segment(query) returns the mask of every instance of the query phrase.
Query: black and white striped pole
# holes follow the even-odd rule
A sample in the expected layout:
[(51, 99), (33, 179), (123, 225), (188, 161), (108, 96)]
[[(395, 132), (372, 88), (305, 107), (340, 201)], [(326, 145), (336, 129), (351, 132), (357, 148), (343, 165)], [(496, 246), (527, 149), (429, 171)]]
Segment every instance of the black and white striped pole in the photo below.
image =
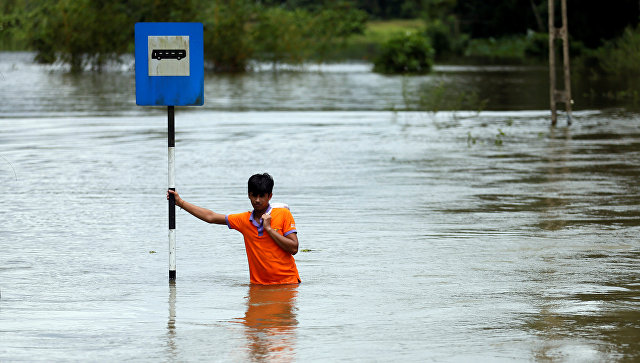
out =
[[(176, 190), (175, 185), (175, 127), (174, 106), (168, 106), (168, 188), (174, 191)], [(175, 224), (175, 197), (173, 194), (169, 194), (169, 280), (176, 280), (176, 247)]]
[[(168, 106), (168, 188), (175, 191), (175, 133), (174, 106), (202, 106), (204, 102), (204, 62), (203, 23), (141, 22), (135, 24), (135, 52), (136, 104), (142, 106)], [(176, 281), (175, 196), (170, 193), (169, 198), (169, 282)]]

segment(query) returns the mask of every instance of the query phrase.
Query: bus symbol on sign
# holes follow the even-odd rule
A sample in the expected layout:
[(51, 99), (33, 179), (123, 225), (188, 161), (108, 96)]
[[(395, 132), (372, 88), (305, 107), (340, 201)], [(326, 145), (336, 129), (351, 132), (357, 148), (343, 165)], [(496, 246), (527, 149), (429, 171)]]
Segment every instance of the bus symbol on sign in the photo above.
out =
[(147, 37), (148, 67), (148, 76), (190, 76), (190, 40), (188, 35), (173, 36), (167, 35), (150, 35)]
[(154, 49), (152, 52), (152, 59), (160, 60), (163, 59), (173, 59), (180, 60), (186, 57), (186, 49)]

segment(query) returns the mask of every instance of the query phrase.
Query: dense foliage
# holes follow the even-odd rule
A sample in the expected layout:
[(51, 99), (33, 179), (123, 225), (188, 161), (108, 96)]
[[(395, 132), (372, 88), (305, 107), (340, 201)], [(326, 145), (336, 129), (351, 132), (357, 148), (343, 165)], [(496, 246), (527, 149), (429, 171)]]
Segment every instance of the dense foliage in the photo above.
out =
[(139, 22), (198, 21), (204, 23), (205, 55), (208, 66), (219, 71), (245, 71), (250, 59), (261, 59), (273, 62), (299, 63), (311, 57), (319, 58), (342, 43), (349, 35), (363, 31), (367, 18), (366, 13), (353, 7), (349, 2), (332, 2), (331, 6), (300, 8), (270, 6), (249, 0), (208, 1), (204, 0), (173, 0), (169, 1), (141, 0), (100, 1), (90, 0), (43, 0), (36, 3), (26, 0), (4, 0), (0, 44), (5, 49), (13, 49), (16, 41), (24, 41), (23, 48), (35, 50), (37, 61), (45, 63), (59, 61), (69, 64), (72, 71), (79, 71), (88, 67), (99, 69), (109, 60), (119, 59), (120, 55), (133, 51), (134, 23)]
[(410, 33), (399, 34), (384, 44), (379, 56), (374, 63), (374, 71), (382, 73), (421, 74), (428, 73), (431, 69), (434, 59), (434, 52), (428, 39), (423, 34), (415, 32), (408, 32)]
[[(538, 32), (547, 32), (548, 24), (548, 2), (544, 0), (495, 0), (491, 1), (483, 0), (458, 0), (453, 10), (460, 22), (460, 30), (474, 38), (500, 37), (526, 33), (529, 29)], [(567, 0), (568, 15), (568, 24), (572, 38), (590, 47), (601, 46), (603, 41), (620, 36), (628, 25), (635, 26), (638, 22), (640, 14), (640, 3), (636, 0), (617, 0), (604, 3), (599, 1)], [(560, 6), (561, 0), (555, 0), (556, 10), (556, 24), (560, 26)]]
[(605, 72), (624, 78), (634, 83), (637, 76), (640, 75), (640, 27), (634, 28), (627, 28), (622, 37), (611, 43), (604, 46), (598, 54), (600, 61), (599, 63)]
[(252, 45), (249, 40), (249, 31), (246, 26), (253, 16), (253, 9), (249, 3), (245, 1), (229, 1), (231, 2), (215, 3), (204, 14), (203, 24), (204, 32), (204, 46), (205, 58), (209, 61), (212, 68), (217, 71), (232, 72), (241, 72), (245, 70), (253, 52)]
[[(217, 71), (240, 72), (247, 69), (251, 60), (260, 60), (274, 63), (298, 63), (310, 60), (336, 59), (337, 51), (346, 45), (352, 47), (341, 56), (362, 59), (377, 59), (384, 63), (396, 63), (398, 59), (405, 59), (408, 63), (397, 69), (428, 69), (422, 65), (417, 67), (399, 46), (419, 41), (429, 45), (425, 54), (435, 54), (438, 60), (511, 61), (520, 62), (546, 58), (547, 52), (548, 0), (265, 0), (116, 0), (108, 1), (86, 0), (1, 0), (0, 5), (0, 50), (34, 50), (38, 61), (48, 63), (57, 61), (69, 64), (72, 70), (99, 69), (109, 60), (118, 60), (122, 54), (133, 52), (134, 26), (135, 22), (182, 21), (198, 21), (204, 24), (205, 54), (207, 66)], [(572, 56), (584, 54), (604, 72), (613, 72), (614, 67), (632, 67), (633, 40), (639, 33), (640, 3), (636, 0), (618, 0), (608, 3), (568, 0)], [(420, 39), (403, 39), (401, 35), (388, 35), (383, 31), (375, 33), (368, 32), (371, 21), (400, 18), (421, 20)], [(390, 37), (395, 37), (392, 43), (384, 44)], [(394, 62), (381, 61), (385, 57)], [(623, 40), (611, 41), (619, 37)]]

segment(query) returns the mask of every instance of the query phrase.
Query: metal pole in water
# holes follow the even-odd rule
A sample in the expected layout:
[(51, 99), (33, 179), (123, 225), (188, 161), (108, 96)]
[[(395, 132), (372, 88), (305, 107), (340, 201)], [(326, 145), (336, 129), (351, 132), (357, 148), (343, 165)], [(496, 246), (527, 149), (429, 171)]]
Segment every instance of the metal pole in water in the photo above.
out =
[[(549, 41), (549, 61), (550, 83), (550, 105), (552, 117), (552, 125), (555, 126), (557, 122), (557, 103), (561, 102), (565, 103), (568, 125), (571, 125), (571, 111), (572, 107), (570, 79), (570, 68), (568, 42), (567, 7), (566, 0), (561, 0), (561, 10), (562, 28), (556, 28), (555, 23), (555, 7), (554, 0), (548, 0), (548, 7)], [(555, 39), (562, 39), (563, 45), (563, 60), (564, 82), (564, 90), (558, 90), (556, 86), (555, 57)]]
[(555, 45), (556, 33), (554, 8), (555, 8), (554, 0), (548, 0), (548, 19), (549, 35), (548, 39), (549, 43), (549, 68), (550, 90), (550, 99), (551, 116), (552, 118), (551, 123), (554, 127), (557, 123), (556, 88), (555, 58)]
[(571, 95), (570, 64), (569, 58), (568, 31), (567, 8), (566, 0), (562, 0), (561, 6), (562, 28), (563, 52), (564, 90), (563, 96), (564, 96), (565, 109), (567, 114), (567, 122), (569, 126), (572, 122), (571, 117), (572, 104)]
[[(175, 191), (175, 129), (174, 106), (168, 106), (168, 188)], [(171, 193), (169, 196), (169, 280), (176, 280), (176, 250), (175, 227), (175, 197)]]

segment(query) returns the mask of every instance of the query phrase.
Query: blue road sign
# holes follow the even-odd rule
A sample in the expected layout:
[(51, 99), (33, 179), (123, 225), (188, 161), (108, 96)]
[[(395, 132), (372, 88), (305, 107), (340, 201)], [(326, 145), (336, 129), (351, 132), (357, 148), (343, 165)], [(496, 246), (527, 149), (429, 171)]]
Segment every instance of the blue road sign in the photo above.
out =
[(204, 102), (204, 74), (203, 25), (199, 23), (135, 23), (135, 65), (136, 87), (136, 104), (143, 106), (201, 106)]

